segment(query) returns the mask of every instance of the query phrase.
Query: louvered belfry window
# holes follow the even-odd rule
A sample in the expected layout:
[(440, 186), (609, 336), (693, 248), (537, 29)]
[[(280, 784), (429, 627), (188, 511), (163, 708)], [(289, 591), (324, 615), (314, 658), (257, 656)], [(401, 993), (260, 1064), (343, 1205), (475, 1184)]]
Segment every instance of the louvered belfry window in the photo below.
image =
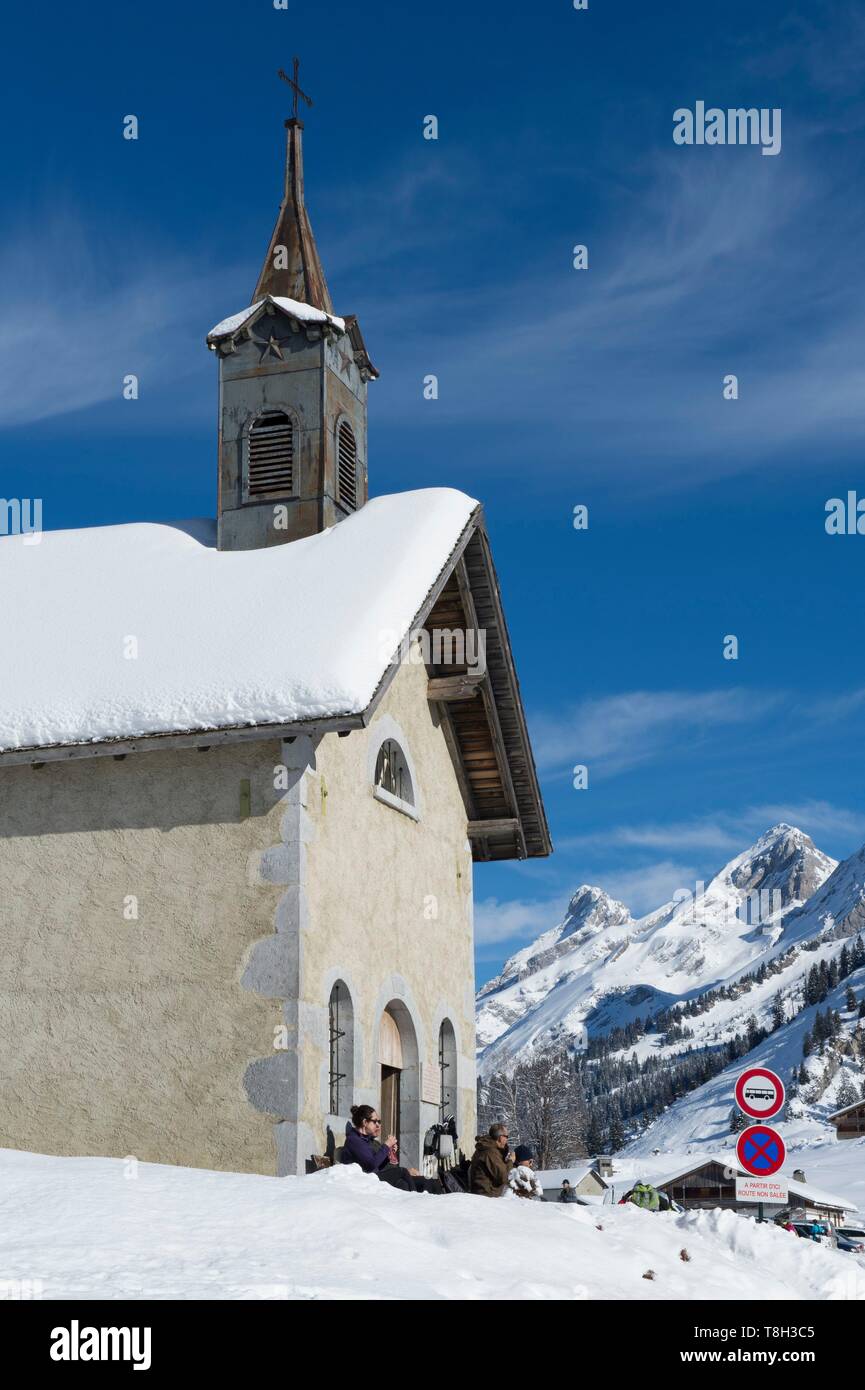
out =
[(250, 498), (277, 494), (284, 495), (293, 492), (294, 438), (293, 421), (284, 412), (271, 412), (258, 417), (250, 428), (249, 436), (248, 483), (247, 491)]
[(348, 509), (353, 510), (357, 509), (357, 448), (355, 438), (350, 426), (344, 421), (339, 425), (338, 438), (338, 458), (337, 462), (338, 478), (338, 501)]

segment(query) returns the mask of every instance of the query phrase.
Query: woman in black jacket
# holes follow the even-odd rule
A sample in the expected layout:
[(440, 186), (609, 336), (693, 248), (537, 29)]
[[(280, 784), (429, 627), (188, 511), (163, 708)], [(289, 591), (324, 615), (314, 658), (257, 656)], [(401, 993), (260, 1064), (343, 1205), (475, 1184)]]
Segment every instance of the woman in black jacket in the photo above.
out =
[(442, 1184), (435, 1179), (425, 1179), (414, 1169), (401, 1167), (391, 1162), (391, 1147), (396, 1145), (395, 1137), (390, 1135), (384, 1145), (380, 1141), (381, 1121), (375, 1109), (367, 1104), (351, 1107), (352, 1127), (348, 1130), (341, 1159), (346, 1163), (356, 1163), (366, 1172), (374, 1173), (383, 1181), (403, 1190), (441, 1195), (444, 1191)]

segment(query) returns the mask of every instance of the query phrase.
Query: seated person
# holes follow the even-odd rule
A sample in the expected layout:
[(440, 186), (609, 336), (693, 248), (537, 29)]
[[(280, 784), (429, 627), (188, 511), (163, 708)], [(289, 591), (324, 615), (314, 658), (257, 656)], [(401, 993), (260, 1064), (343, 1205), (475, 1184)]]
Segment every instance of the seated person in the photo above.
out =
[(527, 1145), (518, 1145), (515, 1151), (515, 1163), (508, 1175), (508, 1185), (512, 1193), (519, 1197), (536, 1200), (545, 1200), (540, 1180), (537, 1174), (533, 1171), (534, 1155), (532, 1148)]
[(475, 1151), (471, 1160), (469, 1173), (470, 1181), (470, 1191), (474, 1194), (490, 1197), (500, 1197), (508, 1192), (508, 1175), (514, 1163), (514, 1156), (509, 1147), (509, 1128), (504, 1122), (495, 1122), (490, 1128), (487, 1135), (477, 1136)]
[(438, 1179), (424, 1179), (416, 1169), (402, 1167), (391, 1160), (396, 1151), (396, 1138), (391, 1135), (384, 1144), (380, 1140), (381, 1121), (375, 1109), (367, 1104), (351, 1107), (352, 1123), (347, 1132), (342, 1158), (344, 1163), (357, 1163), (365, 1172), (374, 1173), (379, 1179), (403, 1190), (441, 1195), (445, 1191)]

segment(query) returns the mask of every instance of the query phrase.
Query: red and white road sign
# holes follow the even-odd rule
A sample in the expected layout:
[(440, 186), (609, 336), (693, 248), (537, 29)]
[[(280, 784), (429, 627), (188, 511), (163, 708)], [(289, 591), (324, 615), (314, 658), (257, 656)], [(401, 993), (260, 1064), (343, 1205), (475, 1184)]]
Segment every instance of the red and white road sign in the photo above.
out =
[(735, 1100), (740, 1109), (751, 1118), (759, 1120), (770, 1119), (781, 1111), (785, 1102), (785, 1089), (781, 1078), (771, 1070), (759, 1067), (752, 1067), (741, 1073), (735, 1085)]
[(771, 1177), (783, 1166), (786, 1156), (786, 1150), (783, 1140), (778, 1132), (767, 1125), (755, 1124), (742, 1131), (738, 1138), (736, 1151), (739, 1164), (748, 1173), (756, 1177), (765, 1178)]

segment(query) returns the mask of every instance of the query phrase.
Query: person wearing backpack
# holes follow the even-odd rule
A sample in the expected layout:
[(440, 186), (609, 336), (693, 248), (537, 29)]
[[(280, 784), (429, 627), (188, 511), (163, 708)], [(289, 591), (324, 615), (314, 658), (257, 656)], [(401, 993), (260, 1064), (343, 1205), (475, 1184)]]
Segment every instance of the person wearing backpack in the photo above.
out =
[(634, 1187), (625, 1199), (642, 1209), (656, 1212), (660, 1210), (660, 1199), (658, 1191), (650, 1184), (641, 1181), (636, 1183)]

